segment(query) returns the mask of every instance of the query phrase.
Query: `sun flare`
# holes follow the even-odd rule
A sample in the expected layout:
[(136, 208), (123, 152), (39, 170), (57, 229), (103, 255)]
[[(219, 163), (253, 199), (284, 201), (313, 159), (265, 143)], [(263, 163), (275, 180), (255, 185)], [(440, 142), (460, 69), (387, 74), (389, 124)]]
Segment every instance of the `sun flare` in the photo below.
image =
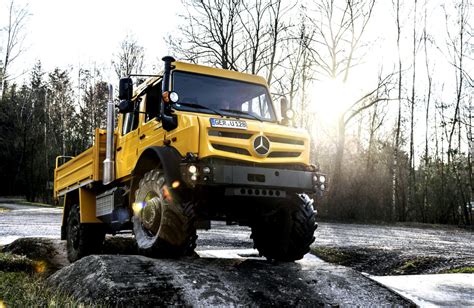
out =
[(361, 87), (351, 82), (345, 82), (335, 79), (330, 79), (323, 81), (313, 83), (311, 102), (308, 111), (317, 115), (321, 119), (329, 124), (338, 122), (337, 120), (350, 105), (355, 102), (360, 95), (361, 91)]

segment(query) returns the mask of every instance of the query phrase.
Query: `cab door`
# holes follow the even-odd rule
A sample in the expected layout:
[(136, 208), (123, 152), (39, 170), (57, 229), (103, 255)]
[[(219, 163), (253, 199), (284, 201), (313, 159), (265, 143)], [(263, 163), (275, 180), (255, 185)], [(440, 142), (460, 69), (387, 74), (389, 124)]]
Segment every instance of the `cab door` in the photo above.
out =
[(144, 99), (143, 110), (141, 108), (139, 133), (138, 150), (138, 156), (149, 147), (154, 146), (163, 146), (164, 142), (164, 130), (161, 123), (157, 118), (159, 114), (161, 99), (161, 82), (150, 89)]
[(138, 154), (139, 114), (138, 112), (133, 112), (122, 115), (119, 136), (117, 141), (116, 152), (116, 178), (119, 179), (129, 175), (135, 166)]

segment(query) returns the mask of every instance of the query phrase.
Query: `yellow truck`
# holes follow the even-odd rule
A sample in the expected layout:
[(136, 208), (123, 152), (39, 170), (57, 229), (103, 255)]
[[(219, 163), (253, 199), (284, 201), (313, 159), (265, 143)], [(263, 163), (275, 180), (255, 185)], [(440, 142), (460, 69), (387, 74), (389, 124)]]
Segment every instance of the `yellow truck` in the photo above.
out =
[[(153, 76), (134, 89), (131, 75), (120, 80), (119, 103), (115, 105), (110, 85), (106, 130), (96, 129), (94, 145), (78, 156), (61, 165), (56, 164), (54, 186), (54, 199), (64, 207), (60, 237), (67, 242), (68, 257), (71, 262), (89, 254), (100, 253), (105, 235), (132, 230), (138, 247), (142, 253), (152, 256), (176, 257), (191, 254), (196, 246), (196, 228), (210, 228), (210, 220), (218, 220), (250, 226), (255, 247), (261, 255), (271, 260), (290, 261), (302, 258), (313, 241), (316, 228), (314, 198), (325, 190), (326, 178), (309, 160), (310, 138), (306, 131), (289, 125), (291, 112), (285, 99), (281, 100), (281, 120), (277, 116), (266, 81), (258, 76), (175, 61), (172, 57), (163, 57), (164, 67), (162, 74)], [(118, 122), (115, 126), (115, 107), (119, 111)]]

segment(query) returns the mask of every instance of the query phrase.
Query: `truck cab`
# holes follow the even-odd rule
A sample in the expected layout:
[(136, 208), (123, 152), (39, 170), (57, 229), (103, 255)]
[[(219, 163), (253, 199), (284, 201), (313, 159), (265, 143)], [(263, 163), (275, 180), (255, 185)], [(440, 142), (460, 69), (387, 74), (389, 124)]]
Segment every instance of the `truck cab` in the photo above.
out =
[[(302, 258), (314, 240), (315, 220), (314, 199), (325, 190), (326, 178), (309, 160), (310, 138), (307, 131), (287, 125), (288, 118), (279, 119), (265, 80), (258, 76), (175, 61), (172, 57), (165, 57), (163, 74), (152, 77), (134, 89), (131, 77), (120, 80), (118, 124), (114, 125), (114, 102), (110, 98), (107, 131), (97, 130), (95, 144), (88, 155), (83, 154), (55, 169), (55, 197), (64, 204), (62, 238), (68, 240), (68, 256), (72, 262), (87, 254), (99, 252), (106, 233), (114, 233), (131, 229), (141, 252), (154, 256), (180, 256), (192, 253), (196, 245), (196, 228), (210, 228), (211, 219), (251, 226), (254, 243), (260, 254), (270, 259), (290, 261)], [(91, 172), (84, 178), (85, 161), (90, 162)], [(286, 104), (283, 100), (282, 115), (287, 112)]]

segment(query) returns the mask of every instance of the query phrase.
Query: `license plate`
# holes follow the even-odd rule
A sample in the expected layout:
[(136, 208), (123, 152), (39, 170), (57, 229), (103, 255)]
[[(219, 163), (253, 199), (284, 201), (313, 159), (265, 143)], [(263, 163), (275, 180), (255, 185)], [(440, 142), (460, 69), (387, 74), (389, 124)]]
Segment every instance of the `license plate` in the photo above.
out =
[(212, 118), (210, 119), (211, 127), (220, 128), (226, 128), (241, 129), (246, 130), (247, 128), (247, 123), (244, 121), (235, 120), (221, 119)]

